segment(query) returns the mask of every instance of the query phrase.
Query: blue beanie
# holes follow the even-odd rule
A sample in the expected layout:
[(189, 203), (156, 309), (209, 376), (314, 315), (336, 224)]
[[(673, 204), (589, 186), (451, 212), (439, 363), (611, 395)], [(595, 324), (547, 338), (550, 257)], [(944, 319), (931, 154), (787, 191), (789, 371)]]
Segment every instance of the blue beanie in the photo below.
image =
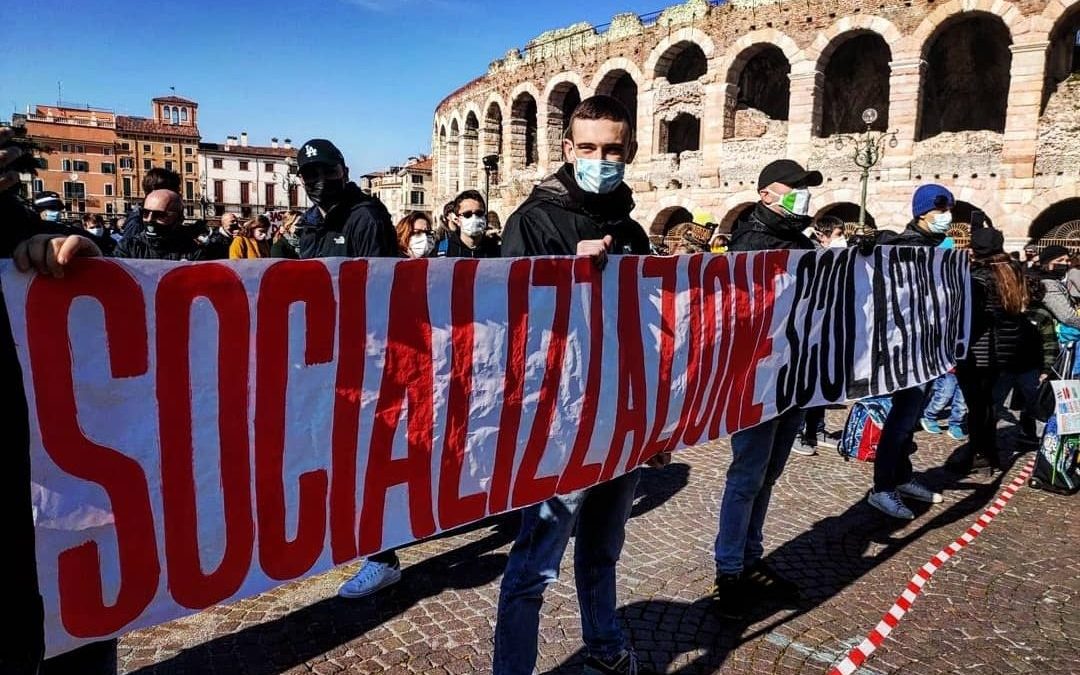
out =
[(918, 187), (913, 196), (912, 205), (913, 217), (918, 218), (941, 206), (946, 205), (951, 208), (956, 204), (953, 194), (943, 186), (935, 184), (929, 184)]

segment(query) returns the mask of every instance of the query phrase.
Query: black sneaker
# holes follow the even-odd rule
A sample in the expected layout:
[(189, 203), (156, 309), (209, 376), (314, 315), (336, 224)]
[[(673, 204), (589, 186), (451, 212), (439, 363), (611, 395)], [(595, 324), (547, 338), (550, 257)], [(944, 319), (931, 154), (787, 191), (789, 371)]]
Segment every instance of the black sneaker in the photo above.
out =
[(722, 574), (718, 573), (709, 597), (711, 601), (713, 611), (721, 618), (737, 620), (745, 618), (749, 610), (747, 594), (747, 587), (740, 574)]
[(742, 577), (743, 582), (755, 592), (783, 602), (797, 602), (802, 598), (797, 585), (779, 575), (763, 561), (759, 561), (744, 571)]
[(630, 650), (625, 650), (613, 660), (605, 661), (593, 656), (588, 657), (583, 668), (583, 675), (655, 675), (654, 671), (642, 668), (634, 652)]

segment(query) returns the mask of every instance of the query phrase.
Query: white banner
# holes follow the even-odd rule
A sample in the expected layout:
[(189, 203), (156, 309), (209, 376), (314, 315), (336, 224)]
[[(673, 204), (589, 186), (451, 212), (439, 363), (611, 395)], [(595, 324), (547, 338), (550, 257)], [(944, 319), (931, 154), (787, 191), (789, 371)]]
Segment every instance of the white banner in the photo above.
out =
[(587, 259), (246, 261), (233, 263), (79, 260), (61, 280), (20, 273), (4, 262), (0, 276), (29, 401), (37, 556), (49, 655), (251, 595), (357, 558), (601, 482), (634, 469), (655, 454), (697, 444), (755, 425), (793, 407), (844, 401), (928, 382), (950, 368), (965, 349), (968, 332), (968, 263), (963, 252), (887, 247), (865, 257), (851, 250), (611, 259), (602, 274)]

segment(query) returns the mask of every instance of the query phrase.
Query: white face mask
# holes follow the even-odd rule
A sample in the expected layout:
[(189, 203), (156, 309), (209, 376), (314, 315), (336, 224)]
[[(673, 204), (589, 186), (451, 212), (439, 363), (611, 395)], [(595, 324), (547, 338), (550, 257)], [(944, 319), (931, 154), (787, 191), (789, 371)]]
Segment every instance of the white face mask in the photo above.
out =
[(104, 233), (104, 228), (100, 227), (91, 227), (86, 229), (90, 234), (96, 237), (101, 237)]
[(486, 226), (486, 221), (482, 216), (474, 215), (467, 218), (461, 218), (460, 223), (461, 233), (471, 238), (475, 238), (480, 236), (485, 232)]
[(776, 204), (786, 211), (797, 216), (805, 216), (809, 214), (810, 198), (811, 195), (808, 189), (803, 188), (801, 189), (794, 189), (783, 195), (770, 191), (770, 193), (777, 197)]
[(842, 236), (832, 239), (829, 244), (827, 248), (847, 248), (848, 244), (846, 237)]
[(421, 258), (430, 254), (434, 248), (434, 240), (430, 235), (422, 233), (416, 233), (410, 238), (409, 245), (409, 249), (412, 255), (417, 258)]
[(924, 218), (930, 231), (936, 234), (946, 234), (952, 225), (953, 219), (952, 212), (938, 212), (931, 218), (928, 213)]

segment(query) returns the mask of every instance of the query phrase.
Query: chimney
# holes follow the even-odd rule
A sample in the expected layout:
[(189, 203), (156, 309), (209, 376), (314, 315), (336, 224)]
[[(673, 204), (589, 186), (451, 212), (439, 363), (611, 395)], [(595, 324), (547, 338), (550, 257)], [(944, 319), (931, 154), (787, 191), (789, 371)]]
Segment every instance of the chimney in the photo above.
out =
[(248, 146), (248, 135), (246, 131), (242, 131), (240, 135), (240, 144), (243, 148)]
[(275, 149), (279, 148), (278, 147), (278, 138), (274, 136), (271, 140), (271, 147)]
[(225, 146), (226, 144), (226, 148), (234, 147), (237, 143), (237, 137), (229, 135), (231, 136), (227, 136)]
[(284, 146), (282, 146), (286, 149), (292, 149), (291, 139), (289, 138), (285, 138), (284, 141)]

